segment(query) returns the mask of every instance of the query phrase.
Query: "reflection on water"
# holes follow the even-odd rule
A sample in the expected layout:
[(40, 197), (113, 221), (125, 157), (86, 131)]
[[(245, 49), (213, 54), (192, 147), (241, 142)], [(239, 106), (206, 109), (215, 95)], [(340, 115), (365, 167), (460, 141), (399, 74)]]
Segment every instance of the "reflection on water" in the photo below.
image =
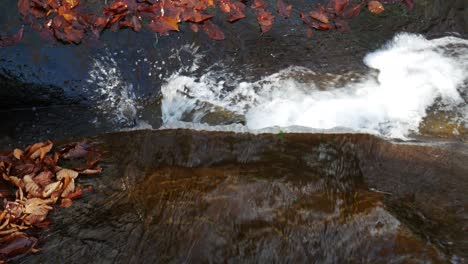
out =
[(103, 176), (84, 178), (82, 183), (94, 185), (94, 189), (71, 207), (54, 214), (52, 228), (44, 237), (41, 253), (25, 258), (26, 263), (67, 259), (71, 262), (116, 262), (120, 263), (243, 262), (345, 263), (432, 262), (436, 263), (456, 259), (463, 261), (466, 230), (464, 206), (468, 203), (465, 193), (467, 186), (466, 146), (461, 143), (437, 147), (389, 143), (368, 135), (332, 135), (308, 134), (258, 135), (173, 130), (169, 131), (138, 131), (100, 136), (96, 139), (107, 154), (104, 162), (105, 170)]

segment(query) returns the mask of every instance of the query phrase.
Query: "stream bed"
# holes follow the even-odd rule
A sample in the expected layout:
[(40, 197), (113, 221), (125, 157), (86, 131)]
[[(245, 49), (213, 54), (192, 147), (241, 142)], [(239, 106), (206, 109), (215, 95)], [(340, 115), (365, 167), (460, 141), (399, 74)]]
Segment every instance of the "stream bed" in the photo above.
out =
[[(73, 45), (45, 41), (31, 28), (26, 25), (24, 40), (16, 46), (0, 48), (0, 151), (51, 139), (57, 145), (88, 138), (103, 152), (102, 175), (80, 177), (78, 183), (93, 187), (68, 208), (49, 213), (52, 224), (40, 234), (37, 253), (12, 259), (13, 263), (391, 263), (468, 263), (468, 20), (468, 7), (464, 0), (416, 0), (414, 12), (397, 5), (388, 7), (380, 16), (364, 12), (350, 23), (350, 32), (318, 32), (309, 39), (300, 19), (279, 20), (270, 32), (261, 35), (254, 14), (235, 24), (215, 19), (223, 28), (227, 40), (218, 42), (182, 27), (180, 32), (161, 37), (144, 28), (139, 34), (130, 30), (103, 33), (99, 41)], [(6, 35), (16, 32), (23, 24), (18, 15), (8, 10), (17, 0), (5, 0), (0, 2), (0, 26)], [(309, 9), (320, 1), (290, 1), (295, 7)], [(100, 8), (100, 1), (81, 0), (92, 8)]]
[(83, 261), (95, 263), (283, 263), (287, 262), (302, 263), (463, 263), (466, 258), (468, 183), (467, 147), (465, 143), (441, 143), (437, 145), (391, 143), (374, 136), (362, 134), (313, 134), (257, 135), (220, 132), (198, 132), (187, 130), (169, 130), (157, 131), (144, 130), (99, 136), (92, 138), (104, 152), (103, 175), (80, 178), (83, 185), (92, 185), (94, 189), (68, 209), (55, 211), (52, 215), (53, 224), (42, 235), (40, 252), (22, 259), (20, 263), (55, 262), (82, 263)]

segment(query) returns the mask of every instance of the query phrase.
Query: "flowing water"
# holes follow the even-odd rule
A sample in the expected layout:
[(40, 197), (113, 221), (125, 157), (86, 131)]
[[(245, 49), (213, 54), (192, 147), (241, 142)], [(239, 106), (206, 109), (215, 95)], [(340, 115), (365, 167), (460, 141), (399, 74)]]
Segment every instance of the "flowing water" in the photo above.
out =
[[(350, 131), (371, 133), (394, 138), (406, 138), (410, 135), (418, 134), (422, 125), (433, 122), (429, 116), (434, 116), (441, 112), (447, 118), (446, 128), (450, 127), (455, 134), (465, 133), (468, 110), (467, 102), (468, 64), (468, 40), (451, 37), (429, 40), (421, 36), (409, 34), (398, 34), (394, 39), (378, 50), (367, 54), (363, 59), (370, 71), (363, 74), (350, 72), (338, 75), (317, 73), (306, 68), (292, 66), (279, 72), (262, 78), (254, 82), (245, 82), (242, 76), (231, 75), (228, 69), (213, 71), (208, 68), (207, 73), (197, 77), (177, 73), (171, 76), (162, 89), (162, 118), (164, 127), (176, 128), (181, 127), (188, 128), (211, 129), (202, 124), (210, 124), (210, 117), (220, 111), (226, 111), (235, 118), (231, 121), (243, 125), (213, 127), (214, 130), (265, 132), (276, 126), (276, 131), (298, 132), (307, 131)], [(229, 115), (223, 122), (229, 122)]]
[[(391, 7), (379, 17), (364, 14), (358, 18), (351, 33), (318, 33), (309, 41), (294, 20), (280, 21), (270, 34), (260, 36), (249, 17), (239, 27), (225, 24), (227, 41), (215, 42), (189, 32), (162, 37), (125, 31), (112, 35), (105, 32), (101, 43), (76, 46), (40, 42), (30, 31), (24, 43), (0, 50), (0, 81), (6, 88), (0, 90), (2, 122), (0, 129), (1, 150), (50, 138), (67, 142), (72, 138), (90, 137), (104, 153), (102, 176), (80, 177), (80, 183), (94, 187), (69, 208), (51, 213), (52, 226), (40, 234), (40, 253), (14, 259), (19, 263), (63, 262), (72, 263), (456, 263), (467, 263), (468, 231), (468, 145), (468, 41), (465, 35), (446, 31), (459, 30), (457, 18), (464, 11), (436, 0), (434, 6), (422, 0), (416, 3), (428, 14), (435, 12), (436, 21)], [(0, 24), (8, 20), (8, 28), (17, 28), (19, 24), (10, 14), (0, 18)], [(5, 0), (0, 6), (13, 4), (17, 0)], [(297, 5), (309, 5), (299, 0)]]

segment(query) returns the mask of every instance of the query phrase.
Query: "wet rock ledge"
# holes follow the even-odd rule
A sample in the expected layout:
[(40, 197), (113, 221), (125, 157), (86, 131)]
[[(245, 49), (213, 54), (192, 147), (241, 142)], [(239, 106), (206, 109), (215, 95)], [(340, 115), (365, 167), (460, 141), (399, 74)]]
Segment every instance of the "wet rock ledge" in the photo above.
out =
[(391, 143), (370, 135), (350, 134), (311, 134), (261, 135), (197, 132), (185, 130), (164, 130), (160, 131), (138, 131), (103, 135), (93, 138), (105, 154), (103, 175), (81, 179), (81, 183), (94, 185), (94, 189), (67, 209), (52, 213), (53, 224), (41, 239), (41, 252), (17, 261), (24, 263), (53, 262), (84, 263), (283, 263), (287, 262), (300, 263), (435, 263), (467, 260), (467, 229), (468, 149), (464, 143), (431, 145)]

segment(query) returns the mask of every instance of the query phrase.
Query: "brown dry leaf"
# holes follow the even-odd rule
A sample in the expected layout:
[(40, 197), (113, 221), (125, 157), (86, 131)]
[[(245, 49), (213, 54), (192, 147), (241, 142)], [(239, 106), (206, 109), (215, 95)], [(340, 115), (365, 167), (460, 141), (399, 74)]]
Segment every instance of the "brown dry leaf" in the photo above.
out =
[(61, 195), (61, 197), (67, 197), (72, 193), (75, 191), (75, 183), (74, 179), (72, 179), (66, 184), (64, 184), (63, 191)]
[(34, 151), (30, 156), (31, 160), (32, 159), (40, 158), (42, 160), (48, 152), (52, 149), (53, 145), (54, 144), (50, 141), (46, 141), (48, 142), (43, 142), (42, 145), (37, 145), (41, 147), (36, 148), (31, 148), (31, 152), (34, 149)]
[(60, 208), (61, 207), (66, 208), (70, 207), (73, 203), (73, 201), (72, 200), (68, 198), (65, 198), (61, 200)]
[(95, 168), (91, 168), (85, 169), (79, 172), (79, 174), (83, 174), (88, 175), (98, 174), (102, 172), (102, 168), (101, 167), (97, 167)]
[(65, 178), (67, 176), (73, 179), (77, 178), (77, 177), (79, 173), (73, 170), (67, 169), (62, 169), (56, 173), (57, 180), (61, 180)]
[(48, 171), (43, 171), (41, 172), (32, 179), (39, 185), (39, 186), (44, 187), (50, 184), (52, 179), (54, 176), (54, 174), (52, 172)]
[(22, 155), (23, 155), (23, 151), (20, 149), (16, 149), (18, 148), (14, 149), (13, 154), (13, 155), (16, 159), (20, 160)]
[(149, 24), (149, 26), (153, 31), (157, 33), (164, 34), (168, 32), (169, 31), (179, 31), (179, 29), (178, 24), (176, 20), (170, 17), (159, 17), (155, 19)]
[(30, 198), (32, 199), (28, 199), (25, 203), (24, 213), (28, 215), (25, 218), (25, 223), (30, 224), (34, 224), (40, 222), (41, 222), (46, 218), (49, 211), (53, 209), (49, 204), (52, 204), (56, 202), (56, 199), (50, 199)]
[(24, 182), (23, 184), (22, 180), (17, 177), (13, 176), (10, 176), (9, 178), (8, 176), (8, 180), (14, 184), (14, 185), (20, 189), (22, 189), (24, 186)]
[(28, 194), (28, 197), (42, 197), (42, 192), (41, 188), (37, 183), (33, 181), (32, 177), (29, 175), (25, 175), (22, 180), (23, 180), (25, 188), (25, 190)]
[(382, 4), (378, 1), (370, 1), (368, 4), (368, 8), (372, 13), (379, 14), (383, 12), (384, 10), (384, 8)]
[(45, 187), (42, 193), (43, 198), (44, 197), (48, 197), (54, 192), (57, 190), (59, 190), (62, 186), (63, 185), (62, 182), (59, 181), (51, 183), (46, 186)]

